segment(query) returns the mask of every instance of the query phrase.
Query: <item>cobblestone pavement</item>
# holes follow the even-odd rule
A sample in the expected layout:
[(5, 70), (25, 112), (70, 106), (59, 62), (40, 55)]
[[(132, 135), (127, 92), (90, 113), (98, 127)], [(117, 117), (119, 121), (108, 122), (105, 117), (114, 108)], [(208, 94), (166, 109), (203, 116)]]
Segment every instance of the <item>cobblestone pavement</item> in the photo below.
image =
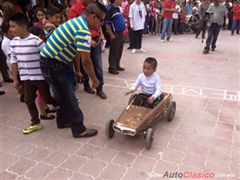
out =
[[(84, 93), (81, 85), (76, 93), (80, 100), (80, 104), (85, 116), (85, 123), (89, 126), (98, 128), (99, 133), (96, 137), (87, 139), (73, 139), (69, 129), (57, 129), (55, 120), (42, 122), (45, 128), (29, 135), (22, 135), (21, 130), (29, 124), (29, 117), (26, 106), (18, 102), (19, 97), (10, 84), (3, 84), (6, 94), (0, 97), (1, 147), (1, 179), (5, 180), (16, 179), (22, 180), (29, 179), (36, 180), (41, 179), (52, 180), (79, 179), (83, 180), (92, 179), (130, 180), (137, 179), (176, 179), (185, 172), (185, 179), (191, 174), (193, 178), (198, 172), (207, 175), (215, 175), (214, 179), (228, 179), (235, 180), (240, 178), (240, 73), (240, 36), (230, 36), (230, 32), (222, 31), (219, 38), (216, 51), (206, 55), (202, 54), (203, 45), (200, 39), (194, 39), (193, 35), (173, 36), (173, 42), (161, 43), (159, 38), (153, 35), (143, 39), (143, 46), (148, 52), (133, 54), (125, 46), (121, 64), (127, 69), (119, 75), (111, 75), (107, 73), (107, 65), (108, 49), (103, 53), (105, 80), (105, 90), (108, 96), (108, 100), (102, 100), (96, 96)], [(177, 105), (177, 111), (174, 120), (169, 123), (163, 120), (154, 126), (154, 140), (151, 150), (145, 150), (144, 141), (137, 137), (133, 138), (116, 133), (113, 139), (109, 140), (105, 135), (104, 128), (106, 120), (117, 118), (126, 105), (128, 98), (123, 94), (141, 71), (143, 60), (149, 56), (158, 58), (158, 67), (157, 71), (161, 77), (164, 90), (172, 93)], [(175, 173), (171, 178), (169, 173)], [(194, 179), (205, 179), (198, 177)]]

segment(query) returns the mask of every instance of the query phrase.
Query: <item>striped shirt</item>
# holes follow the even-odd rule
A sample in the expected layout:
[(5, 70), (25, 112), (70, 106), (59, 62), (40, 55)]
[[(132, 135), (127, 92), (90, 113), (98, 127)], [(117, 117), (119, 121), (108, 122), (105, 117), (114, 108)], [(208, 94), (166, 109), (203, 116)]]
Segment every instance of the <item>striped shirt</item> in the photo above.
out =
[(154, 96), (154, 99), (158, 98), (161, 94), (161, 81), (159, 75), (158, 75), (155, 73), (149, 76), (145, 76), (144, 73), (141, 73), (138, 77), (136, 81), (131, 88), (132, 91), (136, 91), (141, 85), (141, 90), (143, 94), (152, 95), (153, 98)]
[(44, 46), (44, 42), (38, 37), (32, 34), (30, 34), (27, 38), (23, 39), (19, 37), (15, 37), (11, 42), (10, 47), (11, 54), (10, 56), (10, 60), (11, 64), (17, 63), (18, 65), (18, 69), (21, 81), (30, 80), (44, 80), (40, 67), (40, 52), (43, 48)]
[(58, 27), (52, 34), (48, 40), (44, 48), (41, 52), (41, 56), (48, 58), (56, 59), (65, 62), (69, 63), (72, 62), (72, 61), (75, 56), (77, 52), (85, 52), (90, 53), (91, 39), (91, 34), (87, 24), (87, 22), (84, 16), (80, 16), (67, 21)]

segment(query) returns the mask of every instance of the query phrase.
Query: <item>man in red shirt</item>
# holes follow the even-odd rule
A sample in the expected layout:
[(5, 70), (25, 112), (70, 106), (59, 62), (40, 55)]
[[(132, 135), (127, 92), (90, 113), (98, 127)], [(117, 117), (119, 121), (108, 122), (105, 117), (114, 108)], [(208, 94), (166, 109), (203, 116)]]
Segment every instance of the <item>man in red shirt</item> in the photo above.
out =
[(236, 30), (236, 33), (239, 34), (240, 34), (239, 32), (240, 26), (240, 0), (238, 0), (234, 5), (232, 10), (233, 12), (233, 22), (232, 26), (231, 35), (234, 35), (234, 31)]
[[(102, 61), (102, 55), (101, 46), (103, 38), (103, 36), (101, 32), (101, 27), (98, 31), (94, 30), (90, 30), (91, 32), (92, 39), (91, 44), (91, 57), (94, 68), (94, 69), (96, 76), (100, 83), (99, 88), (98, 86), (96, 94), (100, 97), (100, 98), (105, 99), (107, 98), (106, 94), (103, 91), (103, 86), (104, 82), (103, 78)], [(87, 5), (94, 0), (78, 0), (78, 2), (71, 7), (68, 12), (68, 20), (78, 16), (82, 15)], [(84, 78), (84, 91), (90, 94), (95, 94), (95, 92), (90, 86), (89, 82), (89, 78), (87, 74), (84, 70), (82, 65), (81, 64), (80, 69), (82, 74)]]
[(167, 41), (170, 41), (172, 26), (173, 17), (173, 13), (176, 9), (175, 6), (176, 8), (176, 3), (172, 0), (165, 0), (163, 4), (163, 17), (164, 17), (162, 30), (161, 41), (162, 42), (166, 41), (165, 40), (165, 36)]

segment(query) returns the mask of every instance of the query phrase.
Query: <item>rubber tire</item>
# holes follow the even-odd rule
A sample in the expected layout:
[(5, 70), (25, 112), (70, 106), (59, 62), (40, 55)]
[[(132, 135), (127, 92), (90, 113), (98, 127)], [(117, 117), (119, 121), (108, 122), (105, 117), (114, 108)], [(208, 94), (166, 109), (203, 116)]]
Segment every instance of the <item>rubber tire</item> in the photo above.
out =
[(169, 101), (168, 110), (167, 108), (166, 118), (169, 122), (172, 121), (175, 115), (176, 109), (176, 102), (175, 101), (171, 101), (170, 103)]
[(146, 133), (145, 142), (145, 146), (147, 150), (148, 148), (148, 151), (151, 147), (153, 139), (153, 129), (152, 128), (148, 128)]
[(115, 132), (113, 128), (113, 126), (114, 120), (112, 119), (110, 120), (108, 120), (105, 125), (105, 132), (106, 136), (110, 139), (114, 136)]

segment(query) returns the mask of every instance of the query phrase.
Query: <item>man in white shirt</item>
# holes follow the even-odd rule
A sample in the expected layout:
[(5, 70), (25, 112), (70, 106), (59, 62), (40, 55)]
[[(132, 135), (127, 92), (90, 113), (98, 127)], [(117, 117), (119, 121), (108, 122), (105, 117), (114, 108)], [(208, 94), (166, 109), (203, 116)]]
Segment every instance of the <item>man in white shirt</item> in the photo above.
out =
[(145, 7), (141, 0), (136, 0), (135, 2), (131, 4), (129, 13), (130, 25), (131, 28), (133, 33), (132, 32), (133, 40), (133, 47), (132, 53), (136, 53), (136, 50), (138, 50), (142, 52), (146, 52), (142, 47), (142, 32), (144, 28), (146, 13)]

